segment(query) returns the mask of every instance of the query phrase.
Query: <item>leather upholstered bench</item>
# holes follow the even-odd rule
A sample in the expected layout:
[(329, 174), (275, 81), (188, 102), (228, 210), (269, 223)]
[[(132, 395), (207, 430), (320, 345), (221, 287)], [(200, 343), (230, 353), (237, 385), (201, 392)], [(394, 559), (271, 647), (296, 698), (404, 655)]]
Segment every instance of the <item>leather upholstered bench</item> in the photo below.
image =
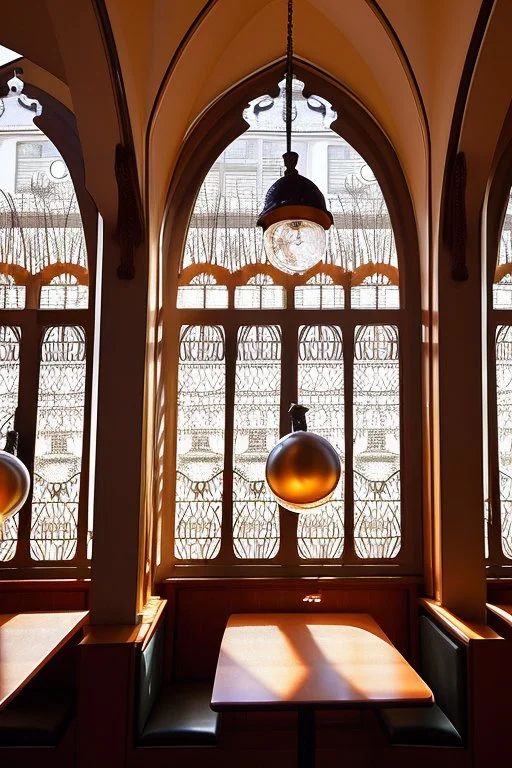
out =
[(137, 648), (135, 729), (136, 747), (153, 746), (216, 746), (218, 738), (219, 715), (210, 708), (212, 681), (197, 681), (169, 683), (163, 681), (164, 624), (160, 624), (147, 646)]
[(441, 627), (427, 616), (421, 615), (420, 620), (421, 662), (420, 674), (434, 693), (435, 703), (433, 707), (381, 708), (379, 714), (384, 727), (393, 745), (411, 745), (457, 747), (464, 747), (467, 728), (466, 661), (466, 649), (445, 632)]
[(76, 710), (76, 695), (74, 691), (62, 689), (35, 689), (28, 688), (22, 692), (0, 712), (0, 747), (10, 746), (57, 746), (75, 716)]

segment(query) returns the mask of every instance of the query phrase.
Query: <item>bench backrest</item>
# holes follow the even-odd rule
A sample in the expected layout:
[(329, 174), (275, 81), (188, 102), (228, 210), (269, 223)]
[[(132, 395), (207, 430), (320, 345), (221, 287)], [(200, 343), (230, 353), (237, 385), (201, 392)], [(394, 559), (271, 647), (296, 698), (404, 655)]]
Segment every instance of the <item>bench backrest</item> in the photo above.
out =
[(461, 736), (465, 737), (467, 725), (466, 666), (466, 649), (460, 645), (427, 616), (423, 615), (420, 618), (421, 663), (421, 673), (427, 683), (433, 691), (436, 702), (451, 721)]
[(135, 702), (136, 730), (138, 737), (142, 732), (146, 722), (160, 691), (163, 673), (164, 639), (164, 625), (162, 621), (150, 641), (144, 649), (136, 648), (137, 657)]

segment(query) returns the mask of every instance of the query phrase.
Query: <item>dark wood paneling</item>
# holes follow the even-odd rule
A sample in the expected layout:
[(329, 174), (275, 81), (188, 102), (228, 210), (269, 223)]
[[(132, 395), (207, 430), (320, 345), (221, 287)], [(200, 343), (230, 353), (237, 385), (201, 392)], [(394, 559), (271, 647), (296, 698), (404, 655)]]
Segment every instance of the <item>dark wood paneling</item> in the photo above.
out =
[(38, 611), (89, 610), (89, 580), (69, 580), (21, 581), (0, 581), (0, 613), (11, 613)]
[[(169, 652), (167, 663), (167, 676), (178, 679), (198, 679), (213, 678), (222, 636), (227, 619), (231, 613), (276, 612), (362, 612), (371, 614), (403, 655), (414, 663), (417, 657), (416, 611), (411, 615), (410, 605), (415, 601), (417, 585), (409, 581), (388, 579), (358, 582), (330, 579), (325, 581), (274, 579), (232, 580), (183, 579), (166, 581), (161, 585), (162, 597), (168, 598), (167, 629), (167, 645)], [(321, 591), (321, 603), (304, 603), (303, 598), (308, 594)]]
[(487, 602), (494, 604), (508, 605), (512, 605), (512, 579), (498, 579), (494, 580), (489, 580), (487, 584)]

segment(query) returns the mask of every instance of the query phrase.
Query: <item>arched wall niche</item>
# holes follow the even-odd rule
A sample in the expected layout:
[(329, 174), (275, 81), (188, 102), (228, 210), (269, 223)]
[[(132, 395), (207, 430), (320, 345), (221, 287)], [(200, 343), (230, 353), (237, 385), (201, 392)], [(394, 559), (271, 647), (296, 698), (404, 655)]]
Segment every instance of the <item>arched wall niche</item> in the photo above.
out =
[[(156, 476), (155, 527), (158, 533), (153, 539), (152, 561), (156, 568), (155, 581), (169, 575), (168, 565), (158, 548), (158, 542), (172, 541), (172, 518), (168, 502), (163, 503), (169, 463), (174, 461), (175, 445), (173, 423), (176, 399), (177, 372), (173, 363), (176, 350), (175, 294), (179, 268), (188, 225), (198, 191), (209, 169), (227, 145), (248, 129), (241, 113), (250, 101), (265, 94), (277, 96), (284, 63), (280, 61), (241, 83), (216, 102), (190, 130), (177, 164), (169, 191), (160, 242), (160, 295), (163, 299), (159, 314), (155, 353), (161, 376), (156, 385)], [(421, 572), (422, 479), (421, 458), (421, 406), (418, 394), (421, 390), (420, 361), (421, 346), (420, 305), (420, 271), (418, 238), (412, 202), (399, 160), (387, 136), (367, 109), (343, 86), (304, 61), (295, 61), (294, 71), (298, 79), (305, 83), (304, 95), (317, 95), (327, 100), (339, 116), (331, 127), (356, 149), (372, 169), (385, 197), (392, 223), (400, 267), (400, 283), (409, 320), (401, 336), (406, 365), (402, 366), (401, 379), (404, 406), (411, 428), (403, 431), (403, 453), (412, 457), (406, 483), (417, 490), (414, 508), (408, 507), (409, 518), (403, 523), (409, 540), (409, 572)]]

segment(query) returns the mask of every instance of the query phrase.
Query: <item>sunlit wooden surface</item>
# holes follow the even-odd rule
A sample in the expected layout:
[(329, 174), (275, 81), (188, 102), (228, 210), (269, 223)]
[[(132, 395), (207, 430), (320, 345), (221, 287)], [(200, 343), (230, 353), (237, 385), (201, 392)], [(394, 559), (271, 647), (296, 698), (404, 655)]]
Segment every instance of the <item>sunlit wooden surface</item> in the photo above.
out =
[(80, 611), (67, 611), (65, 612), (0, 614), (0, 710), (4, 707), (29, 681), (44, 665), (87, 621), (88, 612)]
[(212, 697), (212, 708), (220, 710), (241, 707), (295, 708), (303, 705), (324, 706), (372, 706), (384, 704), (425, 705), (433, 703), (432, 692), (394, 646), (371, 616), (359, 613), (284, 614), (234, 614), (230, 617), (222, 641)]

